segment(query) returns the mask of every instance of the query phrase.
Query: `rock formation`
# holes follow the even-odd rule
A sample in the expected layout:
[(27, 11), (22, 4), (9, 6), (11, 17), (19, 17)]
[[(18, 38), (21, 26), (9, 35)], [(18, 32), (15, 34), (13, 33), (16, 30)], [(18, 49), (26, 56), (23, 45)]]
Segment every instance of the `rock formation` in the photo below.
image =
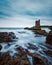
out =
[[(35, 44), (28, 43), (28, 49), (24, 49), (24, 48), (20, 46), (16, 46), (15, 50), (18, 52), (13, 55), (15, 56), (10, 56), (9, 52), (1, 53), (0, 54), (0, 65), (45, 65), (49, 65), (49, 63), (46, 57), (45, 57), (40, 54), (35, 52), (31, 53), (31, 49), (32, 50), (36, 51), (34, 50), (38, 51), (39, 48), (34, 45)], [(49, 55), (50, 53), (51, 52), (48, 53)], [(47, 55), (47, 52), (45, 52), (46, 53)], [(50, 65), (52, 65), (51, 63)], [(29, 52), (29, 50), (30, 50), (30, 51)], [(40, 53), (41, 53), (41, 52), (40, 51)], [(44, 53), (43, 54), (44, 56)], [(31, 63), (32, 61), (32, 64)]]
[(41, 20), (37, 20), (36, 22), (35, 20), (35, 25), (34, 29), (37, 30), (41, 30), (40, 21)]
[(47, 36), (46, 41), (47, 44), (52, 45), (52, 32), (51, 30)]
[(40, 22), (40, 20), (36, 20), (38, 21), (35, 21), (35, 26), (34, 26), (30, 28), (26, 27), (25, 29), (32, 30), (34, 32), (36, 33), (34, 34), (46, 35), (47, 35), (47, 32), (46, 31), (41, 29)]
[(10, 42), (14, 39), (16, 38), (15, 34), (12, 32), (0, 32), (0, 42)]
[(44, 30), (37, 30), (36, 29), (35, 34), (45, 35), (46, 37), (48, 33)]

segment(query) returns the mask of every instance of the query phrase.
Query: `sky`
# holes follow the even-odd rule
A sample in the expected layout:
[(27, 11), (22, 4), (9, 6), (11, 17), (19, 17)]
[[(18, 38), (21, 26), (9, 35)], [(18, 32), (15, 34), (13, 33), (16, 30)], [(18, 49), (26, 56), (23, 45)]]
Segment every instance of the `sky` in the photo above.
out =
[(0, 0), (0, 27), (30, 27), (35, 25), (35, 21), (39, 19), (40, 19), (41, 23), (41, 25), (52, 25), (52, 0)]

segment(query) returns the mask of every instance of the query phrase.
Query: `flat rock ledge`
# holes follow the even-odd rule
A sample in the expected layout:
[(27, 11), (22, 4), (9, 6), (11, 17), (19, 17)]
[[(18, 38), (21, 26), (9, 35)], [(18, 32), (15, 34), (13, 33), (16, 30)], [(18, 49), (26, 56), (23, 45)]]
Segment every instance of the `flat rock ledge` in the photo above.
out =
[(13, 41), (16, 37), (14, 33), (12, 32), (0, 32), (0, 43), (3, 42), (9, 42)]

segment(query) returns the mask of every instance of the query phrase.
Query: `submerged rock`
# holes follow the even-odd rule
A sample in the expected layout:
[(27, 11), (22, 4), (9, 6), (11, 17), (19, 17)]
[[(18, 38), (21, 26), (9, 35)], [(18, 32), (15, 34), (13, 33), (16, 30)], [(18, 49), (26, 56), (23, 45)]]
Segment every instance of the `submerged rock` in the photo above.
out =
[(12, 32), (0, 32), (0, 42), (10, 42), (14, 39), (16, 38), (15, 34)]
[(48, 55), (52, 57), (52, 51), (51, 51), (47, 50), (49, 51), (43, 51), (47, 54), (45, 55)]
[(46, 41), (47, 44), (52, 45), (52, 32), (51, 30), (47, 36)]
[(11, 58), (8, 52), (1, 55), (3, 56), (0, 56), (0, 65), (20, 65), (20, 59), (18, 58)]
[(38, 48), (39, 47), (35, 47), (37, 46), (30, 43), (29, 42), (27, 47), (28, 49), (37, 50)]

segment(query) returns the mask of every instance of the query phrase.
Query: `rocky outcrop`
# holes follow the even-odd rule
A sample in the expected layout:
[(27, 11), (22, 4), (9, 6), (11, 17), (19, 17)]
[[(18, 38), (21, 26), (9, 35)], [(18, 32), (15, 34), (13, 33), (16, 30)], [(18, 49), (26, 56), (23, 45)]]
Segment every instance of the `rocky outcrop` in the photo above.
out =
[(0, 42), (10, 42), (14, 39), (16, 38), (15, 34), (12, 32), (0, 32)]
[(52, 32), (51, 30), (47, 36), (46, 41), (47, 44), (52, 45)]
[(36, 22), (35, 20), (35, 26), (34, 26), (30, 28), (27, 27), (23, 29), (34, 30), (41, 30), (40, 21), (41, 20), (37, 20)]
[(1, 51), (2, 47), (0, 44), (0, 49)]
[(49, 28), (52, 32), (52, 26), (51, 26)]
[(46, 35), (46, 37), (48, 33), (44, 30), (37, 30), (36, 29), (35, 34)]
[[(34, 44), (28, 43), (28, 49), (25, 49), (20, 46), (16, 46), (15, 50), (18, 52), (14, 54), (15, 55), (11, 57), (9, 53), (9, 52), (4, 53), (0, 53), (0, 65), (45, 65), (49, 65), (49, 63), (46, 57), (43, 56), (38, 53), (34, 52), (33, 54), (31, 51), (32, 50), (36, 51), (34, 50), (38, 51), (39, 47), (38, 49)], [(50, 52), (45, 52), (46, 54), (50, 54)], [(52, 65), (51, 63), (50, 65)], [(29, 52), (29, 50), (30, 50), (30, 51)], [(29, 57), (28, 58), (28, 56), (29, 56)], [(31, 59), (32, 59), (32, 60), (31, 61)], [(32, 64), (31, 63), (32, 61)]]
[(38, 57), (34, 56), (33, 59), (33, 65), (48, 65), (44, 63), (44, 59), (41, 58), (37, 56)]
[(0, 56), (0, 65), (20, 65), (20, 59), (18, 58), (11, 58), (8, 52), (6, 53), (5, 53), (1, 55)]
[(40, 21), (41, 20), (37, 20), (36, 22), (35, 20), (35, 25), (34, 29), (37, 30), (41, 30)]
[(40, 20), (36, 20), (38, 21), (35, 21), (35, 26), (34, 26), (30, 28), (27, 27), (23, 29), (33, 30), (31, 31), (35, 32), (35, 34), (45, 35), (49, 34), (44, 30), (42, 30), (40, 24)]
[(30, 63), (29, 62), (26, 54), (23, 54), (25, 53), (21, 51), (21, 52), (18, 53), (20, 54), (15, 57), (11, 57), (9, 53), (7, 52), (1, 55), (0, 53), (0, 65), (30, 65)]

